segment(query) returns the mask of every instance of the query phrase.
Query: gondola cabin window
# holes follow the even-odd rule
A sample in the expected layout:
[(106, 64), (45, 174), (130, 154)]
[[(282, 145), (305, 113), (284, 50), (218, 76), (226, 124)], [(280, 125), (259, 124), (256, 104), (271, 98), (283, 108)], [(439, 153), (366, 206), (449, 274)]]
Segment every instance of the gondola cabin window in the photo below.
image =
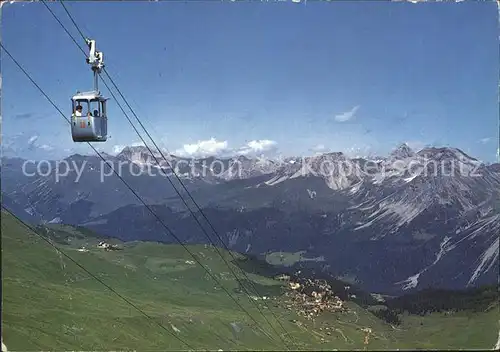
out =
[(98, 99), (94, 99), (90, 101), (89, 105), (90, 109), (89, 111), (91, 114), (91, 116), (98, 117), (102, 116), (101, 115), (101, 105)]
[(86, 116), (90, 116), (89, 114), (91, 110), (90, 109), (90, 105), (88, 100), (86, 99), (81, 99), (77, 100), (73, 100), (72, 107), (73, 115), (77, 116), (77, 107), (81, 106), (82, 107), (81, 114), (82, 117)]

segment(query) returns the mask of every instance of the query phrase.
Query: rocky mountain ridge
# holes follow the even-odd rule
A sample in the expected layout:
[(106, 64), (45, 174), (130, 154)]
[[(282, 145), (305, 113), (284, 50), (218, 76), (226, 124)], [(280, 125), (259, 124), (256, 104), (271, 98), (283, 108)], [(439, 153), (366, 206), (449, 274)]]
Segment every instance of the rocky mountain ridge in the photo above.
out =
[[(500, 168), (498, 164), (486, 165), (455, 148), (428, 148), (415, 152), (406, 145), (402, 145), (385, 158), (374, 160), (348, 157), (341, 153), (331, 153), (310, 157), (285, 159), (281, 161), (254, 159), (242, 157), (224, 159), (208, 158), (194, 160), (169, 156), (169, 160), (183, 182), (227, 244), (234, 250), (258, 255), (275, 251), (296, 252), (305, 251), (309, 257), (325, 259), (300, 264), (356, 278), (371, 290), (410, 290), (424, 286), (463, 287), (491, 281), (498, 273), (498, 235), (500, 231)], [(74, 155), (61, 161), (50, 164), (27, 164), (21, 159), (4, 159), (2, 167), (3, 196), (17, 209), (22, 209), (35, 219), (86, 226), (105, 234), (127, 240), (139, 239), (170, 241), (155, 219), (98, 157)], [(143, 147), (126, 148), (117, 156), (106, 156), (115, 169), (146, 202), (186, 241), (193, 243), (206, 243), (208, 239), (202, 234), (154, 160)], [(51, 172), (58, 166), (69, 166), (63, 176)], [(170, 180), (184, 194), (175, 176)], [(172, 176), (168, 165), (161, 165), (163, 171)]]

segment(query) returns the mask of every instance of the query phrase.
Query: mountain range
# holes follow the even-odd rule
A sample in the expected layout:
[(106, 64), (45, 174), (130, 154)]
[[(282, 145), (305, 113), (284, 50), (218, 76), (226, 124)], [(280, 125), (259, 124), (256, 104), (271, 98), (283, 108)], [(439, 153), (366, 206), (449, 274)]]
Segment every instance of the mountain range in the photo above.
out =
[[(176, 242), (151, 213), (150, 208), (185, 243), (221, 243), (201, 214), (194, 213), (205, 229), (204, 234), (162, 171), (171, 176), (172, 167), (227, 246), (233, 250), (248, 254), (264, 256), (276, 253), (288, 254), (301, 253), (291, 269), (306, 268), (339, 278), (352, 280), (368, 290), (395, 294), (427, 287), (460, 288), (496, 282), (499, 274), (498, 261), (500, 225), (500, 164), (486, 165), (456, 148), (426, 148), (416, 152), (403, 143), (387, 156), (375, 159), (363, 158), (350, 158), (340, 153), (272, 160), (246, 157), (189, 159), (168, 155), (167, 162), (159, 155), (152, 155), (145, 147), (127, 147), (117, 156), (105, 155), (108, 165), (96, 156), (73, 155), (63, 160), (36, 163), (16, 158), (2, 158), (2, 203), (30, 222), (63, 223), (90, 228), (108, 236), (128, 241), (137, 239), (166, 242)], [(148, 208), (110, 171), (109, 164), (140, 196)], [(174, 175), (169, 178), (182, 195), (186, 193)], [(191, 198), (186, 197), (187, 204), (195, 211)]]

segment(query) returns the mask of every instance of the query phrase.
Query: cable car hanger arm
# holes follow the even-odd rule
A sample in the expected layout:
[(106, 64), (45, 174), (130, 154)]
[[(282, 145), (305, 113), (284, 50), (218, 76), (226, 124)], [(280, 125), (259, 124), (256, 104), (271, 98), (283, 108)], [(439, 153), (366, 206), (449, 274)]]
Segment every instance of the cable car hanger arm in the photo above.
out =
[(86, 62), (92, 66), (92, 70), (97, 73), (101, 73), (102, 70), (104, 66), (103, 56), (102, 52), (96, 50), (96, 44), (95, 40), (89, 39), (86, 38), (86, 42), (89, 48), (89, 55), (86, 60)]

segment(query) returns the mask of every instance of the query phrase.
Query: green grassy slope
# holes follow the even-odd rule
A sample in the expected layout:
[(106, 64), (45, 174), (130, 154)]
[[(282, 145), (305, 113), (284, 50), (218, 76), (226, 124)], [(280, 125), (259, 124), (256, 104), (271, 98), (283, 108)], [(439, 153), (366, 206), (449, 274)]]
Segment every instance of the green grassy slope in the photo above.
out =
[[(3, 300), (2, 337), (9, 350), (116, 350), (121, 349), (152, 350), (185, 350), (189, 348), (159, 327), (158, 323), (196, 349), (221, 350), (284, 350), (283, 343), (244, 293), (237, 293), (239, 286), (213, 248), (202, 246), (188, 247), (252, 316), (257, 322), (252, 321), (205, 272), (181, 246), (152, 243), (118, 243), (124, 250), (106, 252), (96, 246), (100, 239), (84, 231), (65, 226), (51, 226), (50, 235), (53, 242), (83, 266), (147, 313), (154, 321), (149, 320), (8, 215), (2, 211), (2, 244)], [(348, 313), (325, 314), (314, 322), (304, 320), (292, 311), (278, 308), (272, 299), (268, 309), (261, 301), (257, 301), (267, 318), (292, 349), (315, 350), (421, 348), (492, 348), (498, 336), (498, 311), (492, 310), (486, 313), (445, 315), (439, 314), (423, 317), (406, 316), (401, 326), (394, 328), (380, 320), (366, 310), (350, 302)], [(259, 289), (260, 294), (280, 299), (282, 283), (258, 275), (248, 274)], [(289, 334), (285, 335), (268, 310), (273, 310)], [(364, 328), (370, 328), (372, 332), (366, 346)], [(82, 246), (87, 246), (88, 252), (77, 251)]]

